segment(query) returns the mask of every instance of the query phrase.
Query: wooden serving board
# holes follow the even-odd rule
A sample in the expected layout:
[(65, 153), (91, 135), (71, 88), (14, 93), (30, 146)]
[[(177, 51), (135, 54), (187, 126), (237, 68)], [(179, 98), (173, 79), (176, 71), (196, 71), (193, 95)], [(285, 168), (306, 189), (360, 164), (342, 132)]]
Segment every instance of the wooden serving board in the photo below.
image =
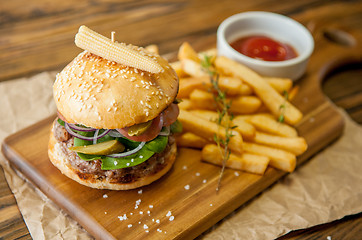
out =
[[(47, 153), (47, 148), (51, 124), (56, 116), (52, 116), (40, 122), (6, 138), (2, 146), (2, 151), (12, 164), (16, 168), (38, 187), (43, 192), (77, 221), (90, 233), (98, 239), (190, 239), (197, 236), (247, 201), (281, 178), (286, 173), (269, 167), (263, 176), (250, 174), (227, 169), (222, 180), (222, 186), (217, 194), (216, 189), (220, 168), (200, 161), (200, 151), (188, 149), (179, 149), (177, 160), (170, 172), (157, 181), (150, 185), (137, 190), (123, 191), (97, 190), (83, 186), (61, 174), (49, 161)], [(335, 109), (330, 102), (322, 93), (320, 88), (321, 82), (325, 76), (335, 68), (350, 62), (361, 62), (361, 37), (352, 34), (357, 40), (356, 45), (347, 47), (327, 41), (323, 36), (315, 36), (316, 45), (315, 52), (312, 57), (306, 75), (299, 81), (300, 91), (294, 103), (304, 114), (303, 120), (297, 127), (299, 134), (307, 140), (309, 148), (298, 160), (298, 166), (333, 141), (342, 133), (344, 124), (342, 116)]]

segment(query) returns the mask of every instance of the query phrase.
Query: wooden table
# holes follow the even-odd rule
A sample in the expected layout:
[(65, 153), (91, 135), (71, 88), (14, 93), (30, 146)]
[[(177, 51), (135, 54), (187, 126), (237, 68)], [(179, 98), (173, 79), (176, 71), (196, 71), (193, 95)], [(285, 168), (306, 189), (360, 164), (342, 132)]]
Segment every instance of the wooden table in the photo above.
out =
[[(174, 54), (182, 42), (188, 41), (198, 50), (202, 50), (214, 45), (217, 26), (228, 16), (245, 11), (270, 11), (287, 15), (297, 20), (306, 26), (315, 34), (321, 34), (337, 44), (346, 43), (345, 39), (336, 33), (335, 29), (346, 31), (357, 31), (362, 32), (362, 1), (329, 1), (315, 0), (293, 1), (263, 0), (246, 1), (234, 0), (220, 1), (216, 0), (202, 1), (179, 0), (170, 2), (149, 0), (132, 2), (110, 1), (94, 1), (80, 0), (76, 4), (71, 1), (56, 1), (34, 0), (30, 3), (23, 0), (14, 0), (1, 3), (0, 26), (0, 82), (18, 77), (27, 76), (44, 71), (62, 69), (79, 51), (72, 41), (79, 25), (84, 24), (105, 35), (116, 30), (117, 38), (129, 43), (143, 46), (151, 44), (158, 44), (161, 54)], [(344, 107), (355, 121), (362, 124), (362, 88), (361, 79), (362, 73), (361, 62), (344, 66), (343, 72), (334, 74), (323, 83), (323, 91), (339, 106)], [(0, 238), (9, 239), (31, 239), (30, 235), (17, 208), (16, 202), (5, 180), (3, 171), (0, 171)], [(335, 239), (352, 239), (362, 235), (362, 213), (341, 220), (304, 230), (290, 233), (278, 239), (327, 239), (328, 235)]]

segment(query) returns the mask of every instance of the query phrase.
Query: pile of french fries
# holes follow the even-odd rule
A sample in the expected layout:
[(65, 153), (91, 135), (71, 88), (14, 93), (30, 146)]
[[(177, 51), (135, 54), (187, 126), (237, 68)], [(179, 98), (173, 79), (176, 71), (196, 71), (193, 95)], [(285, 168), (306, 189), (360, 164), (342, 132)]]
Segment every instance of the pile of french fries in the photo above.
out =
[[(306, 151), (307, 144), (304, 138), (300, 137), (293, 126), (301, 120), (303, 114), (294, 106), (290, 102), (298, 91), (298, 87), (294, 87), (290, 79), (262, 77), (250, 69), (228, 58), (216, 55), (216, 50), (212, 50), (199, 54), (187, 43), (183, 43), (180, 48), (178, 54), (179, 61), (172, 64), (180, 79), (179, 92), (177, 98), (183, 100), (179, 104), (180, 109), (179, 120), (183, 125), (183, 133), (177, 137), (177, 146), (202, 149), (202, 161), (222, 166), (224, 154), (214, 140), (216, 134), (221, 140), (226, 138), (225, 126), (230, 119), (223, 119), (220, 124), (216, 123), (219, 117), (218, 108), (213, 96), (209, 74), (202, 68), (201, 63), (204, 54), (211, 56), (212, 63), (219, 75), (218, 85), (226, 94), (228, 101), (230, 100), (230, 110), (233, 115), (231, 126), (237, 126), (229, 130), (233, 133), (227, 148), (231, 151), (226, 167), (256, 174), (263, 174), (269, 166), (289, 172), (294, 171), (296, 164), (296, 157)], [(284, 122), (278, 121), (282, 113)]]

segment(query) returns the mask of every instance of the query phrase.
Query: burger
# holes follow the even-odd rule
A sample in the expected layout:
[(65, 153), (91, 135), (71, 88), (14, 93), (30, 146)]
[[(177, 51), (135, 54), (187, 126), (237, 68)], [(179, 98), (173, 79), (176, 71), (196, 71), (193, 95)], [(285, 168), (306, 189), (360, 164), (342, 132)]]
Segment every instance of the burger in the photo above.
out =
[[(52, 126), (49, 143), (48, 155), (52, 164), (56, 167), (65, 175), (81, 184), (94, 188), (102, 189), (123, 190), (133, 189), (152, 183), (167, 173), (171, 168), (176, 158), (176, 146), (173, 134), (182, 130), (177, 118), (179, 112), (176, 99), (178, 88), (178, 78), (175, 72), (165, 59), (142, 48), (129, 45), (124, 45), (134, 54), (148, 59), (139, 66), (133, 64), (132, 59), (128, 61), (129, 56), (121, 56), (125, 61), (116, 62), (106, 54), (97, 54), (87, 48), (71, 62), (57, 75), (53, 88), (53, 93), (58, 115)], [(161, 68), (157, 73), (147, 71), (147, 65), (149, 61)], [(117, 51), (118, 56), (125, 52)]]

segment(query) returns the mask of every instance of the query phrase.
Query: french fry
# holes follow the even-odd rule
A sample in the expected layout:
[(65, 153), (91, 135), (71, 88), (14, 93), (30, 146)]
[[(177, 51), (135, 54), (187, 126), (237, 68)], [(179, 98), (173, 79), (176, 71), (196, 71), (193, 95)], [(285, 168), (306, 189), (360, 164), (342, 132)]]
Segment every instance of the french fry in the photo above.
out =
[(217, 108), (216, 104), (214, 101), (213, 96), (211, 93), (197, 89), (196, 89), (192, 91), (190, 95), (190, 99), (194, 107), (201, 109), (214, 110)]
[(288, 96), (288, 100), (291, 101), (294, 99), (297, 94), (299, 90), (299, 86), (295, 86), (289, 91)]
[(187, 110), (192, 109), (193, 105), (192, 107), (192, 102), (188, 99), (181, 99), (181, 101), (178, 105), (179, 108), (182, 109)]
[[(230, 111), (235, 113), (238, 114), (248, 114), (256, 112), (261, 105), (261, 101), (257, 97), (253, 96), (241, 96), (237, 97), (228, 99), (228, 101), (231, 101)], [(196, 89), (190, 93), (190, 99), (194, 104), (197, 108), (209, 110), (215, 110), (217, 106), (214, 102), (213, 96), (211, 93), (197, 89)]]
[[(180, 111), (178, 119), (182, 124), (185, 131), (191, 132), (209, 141), (214, 141), (214, 137), (217, 136), (224, 141), (226, 138), (225, 128), (223, 126), (219, 126), (218, 124), (199, 117), (185, 110), (180, 109)], [(232, 137), (231, 137), (228, 145), (230, 149), (240, 154), (242, 151), (243, 140), (240, 134), (236, 130), (231, 130)]]
[(197, 53), (191, 46), (188, 42), (184, 42), (180, 47), (178, 53), (178, 59), (181, 60), (187, 59), (195, 61), (196, 63), (200, 63), (200, 59)]
[(159, 54), (159, 49), (157, 45), (153, 44), (147, 46), (144, 48), (148, 51), (152, 53)]
[(206, 145), (210, 143), (210, 142), (203, 138), (193, 133), (187, 132), (186, 132), (176, 137), (176, 142), (178, 147), (184, 147), (197, 148), (201, 149), (202, 148)]
[(296, 166), (296, 156), (293, 154), (289, 152), (280, 149), (264, 146), (258, 144), (246, 142), (244, 142), (243, 147), (244, 151), (250, 153), (269, 157), (270, 159), (270, 165), (278, 169), (289, 172), (295, 171), (294, 170)]
[(243, 120), (234, 118), (232, 122), (233, 122), (233, 126), (238, 126), (234, 129), (237, 131), (242, 135), (243, 139), (250, 140), (254, 138), (255, 136), (256, 131), (255, 127), (251, 124)]
[(255, 126), (256, 129), (265, 132), (281, 136), (290, 137), (297, 137), (298, 135), (296, 129), (286, 124), (282, 123), (279, 122), (274, 119), (271, 118), (264, 115), (259, 114), (257, 115), (252, 116), (249, 118), (245, 120)]
[[(204, 110), (196, 109), (197, 110), (192, 110), (189, 112), (197, 116), (212, 122), (216, 122), (218, 120), (219, 116), (219, 114), (217, 112), (208, 110)], [(221, 125), (225, 126), (226, 123), (223, 121), (222, 120)]]
[[(240, 119), (233, 119), (231, 125), (232, 126), (236, 126), (235, 130), (239, 132), (243, 138), (244, 139), (253, 139), (256, 131), (254, 126), (251, 124), (239, 118)], [(192, 110), (191, 113), (210, 121), (215, 122), (218, 120), (218, 113), (213, 111), (203, 110)], [(226, 124), (223, 120), (221, 123), (222, 127)]]
[(268, 108), (275, 116), (279, 116), (281, 113), (280, 106), (285, 106), (284, 110), (284, 118), (287, 123), (291, 124), (295, 124), (299, 122), (302, 118), (302, 113), (282, 96), (272, 87), (260, 76), (256, 73), (250, 69), (232, 60), (222, 56), (216, 58), (215, 63), (216, 67), (227, 74), (230, 74), (234, 76), (242, 79), (252, 87), (254, 91)]
[(284, 91), (289, 92), (292, 87), (293, 83), (291, 79), (287, 78), (266, 77), (265, 77), (262, 78), (271, 85), (275, 90), (281, 94), (283, 94)]
[[(202, 77), (195, 77), (180, 79), (178, 97), (181, 98), (187, 98), (194, 89), (207, 90), (211, 88), (210, 76), (204, 76)], [(220, 77), (218, 83), (221, 90), (226, 92), (227, 95), (231, 96), (236, 95), (239, 93), (242, 83), (240, 79), (229, 77)]]
[[(239, 155), (231, 153), (226, 163), (226, 167), (238, 170), (242, 170), (248, 172), (258, 174), (264, 174), (269, 162), (269, 157), (245, 153)], [(207, 144), (202, 150), (202, 160), (213, 164), (221, 166), (223, 159), (222, 153), (223, 149), (219, 149), (217, 145), (213, 144)]]
[(239, 89), (239, 94), (244, 96), (248, 95), (252, 95), (253, 93), (253, 91), (251, 87), (247, 84), (245, 84), (243, 83)]
[(182, 68), (181, 63), (180, 61), (176, 61), (178, 62), (174, 62), (170, 63), (171, 67), (175, 70), (176, 73), (179, 78), (186, 77), (188, 76), (187, 73), (184, 72)]
[(255, 116), (262, 116), (267, 117), (271, 119), (275, 120), (275, 118), (272, 114), (268, 113), (257, 113), (255, 114), (248, 114), (238, 115), (234, 117), (234, 120), (238, 120), (249, 121), (247, 120)]
[(230, 111), (236, 114), (246, 114), (255, 113), (260, 107), (262, 103), (260, 99), (254, 96), (238, 96), (240, 97), (232, 98), (231, 100), (231, 104)]
[(300, 137), (282, 137), (268, 134), (259, 132), (256, 132), (254, 139), (252, 141), (256, 143), (285, 150), (290, 152), (298, 156), (305, 152), (307, 148), (307, 144), (304, 138)]
[(208, 76), (207, 72), (204, 71), (201, 67), (199, 63), (189, 59), (182, 59), (181, 62), (181, 66), (183, 71), (189, 75), (195, 77), (197, 77)]

